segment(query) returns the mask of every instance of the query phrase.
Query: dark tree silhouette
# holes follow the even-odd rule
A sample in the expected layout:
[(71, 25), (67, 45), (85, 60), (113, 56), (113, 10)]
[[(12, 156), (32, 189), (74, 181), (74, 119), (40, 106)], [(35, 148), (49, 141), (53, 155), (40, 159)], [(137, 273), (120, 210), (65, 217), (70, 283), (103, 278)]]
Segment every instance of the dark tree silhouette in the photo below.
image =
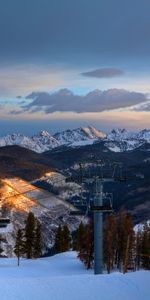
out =
[(23, 232), (20, 228), (17, 232), (16, 239), (16, 241), (14, 249), (14, 253), (16, 254), (18, 261), (18, 267), (20, 264), (20, 257), (23, 255), (24, 251), (24, 245)]

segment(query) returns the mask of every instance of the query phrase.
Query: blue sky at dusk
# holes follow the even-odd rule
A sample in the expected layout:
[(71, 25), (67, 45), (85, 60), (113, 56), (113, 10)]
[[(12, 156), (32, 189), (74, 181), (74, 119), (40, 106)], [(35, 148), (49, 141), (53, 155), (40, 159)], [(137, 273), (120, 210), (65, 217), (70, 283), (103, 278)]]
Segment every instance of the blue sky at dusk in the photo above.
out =
[(74, 128), (80, 126), (93, 125), (100, 129), (108, 131), (113, 127), (125, 127), (132, 130), (150, 127), (150, 86), (149, 82), (150, 74), (150, 19), (149, 15), (150, 7), (150, 0), (112, 0), (33, 0), (0, 0), (0, 135), (20, 130), (22, 133), (31, 134), (41, 129), (46, 129), (52, 132), (67, 128)]

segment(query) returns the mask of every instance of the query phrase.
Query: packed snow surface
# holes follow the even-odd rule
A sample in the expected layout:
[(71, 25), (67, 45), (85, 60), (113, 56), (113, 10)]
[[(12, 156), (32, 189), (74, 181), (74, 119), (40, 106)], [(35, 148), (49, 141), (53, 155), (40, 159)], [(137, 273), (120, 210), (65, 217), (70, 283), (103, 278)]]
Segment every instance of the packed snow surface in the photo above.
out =
[(150, 300), (150, 289), (149, 285), (150, 279), (150, 271), (143, 271), (135, 272), (124, 275), (120, 273), (114, 273), (110, 275), (93, 275), (93, 270), (87, 271), (82, 264), (76, 257), (76, 252), (68, 252), (52, 257), (33, 260), (22, 260), (20, 267), (17, 267), (15, 259), (8, 259), (0, 258), (0, 300), (7, 300), (66, 300), (114, 300), (118, 299), (123, 300)]

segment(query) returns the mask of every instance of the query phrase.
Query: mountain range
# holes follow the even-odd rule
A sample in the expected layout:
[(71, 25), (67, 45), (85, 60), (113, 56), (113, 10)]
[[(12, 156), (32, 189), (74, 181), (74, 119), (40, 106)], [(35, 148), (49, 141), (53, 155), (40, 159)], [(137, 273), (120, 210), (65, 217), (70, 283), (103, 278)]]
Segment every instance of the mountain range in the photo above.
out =
[(16, 145), (29, 149), (38, 153), (40, 153), (64, 146), (71, 147), (78, 147), (92, 144), (103, 141), (108, 149), (114, 152), (120, 152), (133, 150), (139, 147), (145, 143), (150, 143), (150, 129), (145, 129), (141, 131), (137, 132), (131, 132), (124, 129), (114, 129), (107, 134), (93, 127), (89, 126), (90, 127), (81, 127), (76, 129), (70, 130), (70, 129), (60, 132), (56, 133), (52, 135), (47, 131), (42, 131), (35, 135), (31, 137), (26, 136), (22, 134), (16, 133), (5, 136), (0, 138), (0, 147)]
[[(104, 183), (104, 192), (108, 193), (113, 193), (113, 207), (116, 212), (122, 208), (132, 214), (135, 224), (150, 219), (150, 205), (149, 196), (150, 188), (149, 183), (150, 153), (149, 130), (144, 130), (137, 133), (129, 133), (125, 130), (118, 129), (112, 131), (107, 135), (93, 128), (80, 128), (76, 130), (69, 130), (52, 136), (45, 131), (40, 134), (30, 138), (20, 135), (11, 135), (1, 139), (0, 156), (1, 167), (0, 176), (0, 192), (1, 196), (0, 207), (2, 212), (6, 213), (6, 209), (11, 222), (6, 231), (0, 229), (0, 233), (6, 239), (3, 243), (3, 247), (7, 256), (11, 256), (17, 229), (23, 226), (28, 211), (32, 210), (40, 220), (42, 225), (42, 230), (45, 243), (45, 250), (50, 249), (54, 242), (54, 234), (58, 225), (63, 225), (66, 221), (72, 231), (76, 229), (80, 220), (76, 217), (71, 216), (69, 212), (71, 209), (87, 207), (88, 201), (94, 199), (93, 186), (81, 186), (74, 182), (66, 183), (66, 177), (72, 175), (76, 177), (80, 174), (80, 170), (79, 166), (81, 162), (84, 169), (85, 175), (94, 174), (101, 174), (101, 167), (98, 162), (103, 161), (112, 166), (116, 163), (122, 164), (127, 180), (122, 183), (117, 181), (113, 183)], [(109, 176), (109, 169), (106, 168), (107, 175)], [(33, 146), (33, 150), (27, 149)], [(4, 146), (7, 141), (8, 146)]]

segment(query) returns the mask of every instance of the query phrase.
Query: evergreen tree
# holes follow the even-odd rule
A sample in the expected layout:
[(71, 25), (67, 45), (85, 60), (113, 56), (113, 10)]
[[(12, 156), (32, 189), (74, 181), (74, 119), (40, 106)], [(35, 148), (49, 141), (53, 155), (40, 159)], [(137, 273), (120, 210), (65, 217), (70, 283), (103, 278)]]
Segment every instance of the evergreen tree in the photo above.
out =
[(134, 237), (133, 224), (131, 215), (125, 212), (126, 211), (121, 211), (119, 214), (119, 216), (117, 222), (117, 241), (116, 258), (117, 266), (121, 272), (123, 266), (123, 271), (124, 273), (127, 272), (127, 269), (129, 265), (133, 264), (133, 251)]
[(70, 250), (71, 246), (71, 236), (70, 231), (67, 225), (65, 224), (62, 229), (61, 225), (60, 224), (56, 231), (55, 238), (55, 245), (54, 243), (55, 252), (58, 253), (64, 252)]
[(36, 219), (36, 225), (34, 239), (34, 247), (33, 254), (34, 258), (37, 258), (41, 256), (42, 254), (42, 241), (41, 230), (41, 226), (40, 222)]
[(84, 242), (85, 238), (85, 227), (82, 221), (81, 222), (77, 231), (76, 236), (76, 241), (75, 250), (79, 252), (80, 252), (83, 247)]
[(71, 238), (70, 231), (66, 223), (63, 227), (62, 234), (62, 252), (64, 252), (70, 250), (71, 246)]
[(88, 269), (92, 267), (94, 258), (94, 244), (93, 227), (93, 221), (91, 218), (88, 223), (85, 227), (85, 234), (83, 238), (83, 242), (81, 246), (80, 245), (80, 250), (78, 254), (78, 256), (83, 263), (84, 263), (87, 268)]
[(55, 242), (54, 246), (56, 254), (57, 253), (61, 253), (62, 251), (63, 238), (63, 234), (61, 225), (60, 224), (56, 231), (55, 238)]
[(126, 273), (128, 269), (129, 268), (133, 268), (134, 266), (134, 261), (133, 254), (134, 248), (135, 236), (133, 228), (133, 223), (131, 214), (127, 213), (126, 214), (125, 218), (124, 231), (124, 235), (125, 243), (123, 255), (123, 272)]
[(145, 222), (143, 229), (142, 235), (141, 248), (141, 261), (143, 268), (148, 269), (150, 269), (150, 224), (146, 223)]
[(27, 258), (30, 259), (34, 257), (34, 249), (35, 233), (35, 218), (33, 213), (31, 212), (29, 212), (27, 219), (25, 223), (25, 238), (24, 251)]
[(14, 248), (14, 252), (16, 255), (18, 259), (18, 267), (20, 263), (20, 258), (21, 256), (24, 252), (24, 246), (23, 233), (21, 229), (20, 228), (17, 232), (16, 239), (15, 247)]
[(73, 250), (77, 251), (78, 253), (82, 247), (82, 244), (84, 240), (85, 231), (85, 227), (82, 221), (81, 221), (78, 228), (75, 233), (73, 237)]
[(104, 235), (103, 252), (104, 262), (105, 262), (107, 269), (107, 271), (109, 274), (112, 269), (113, 269), (114, 265), (115, 256), (117, 243), (116, 236), (117, 230), (117, 226), (116, 219), (115, 215), (110, 215), (106, 218), (104, 226)]
[(142, 234), (141, 230), (138, 230), (135, 236), (135, 271), (136, 269), (139, 270), (140, 266), (141, 259), (141, 255), (142, 239)]

